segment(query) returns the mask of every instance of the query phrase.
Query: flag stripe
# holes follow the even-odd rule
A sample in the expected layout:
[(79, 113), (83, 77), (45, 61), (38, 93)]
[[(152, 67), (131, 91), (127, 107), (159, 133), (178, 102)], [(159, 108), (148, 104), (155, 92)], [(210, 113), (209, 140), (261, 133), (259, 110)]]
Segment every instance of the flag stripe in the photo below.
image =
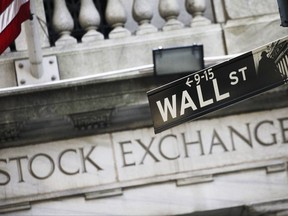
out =
[[(30, 7), (29, 0), (16, 0), (14, 5), (10, 4), (8, 8), (2, 13), (6, 13), (10, 8), (12, 11), (9, 15), (5, 15), (5, 22), (3, 21), (4, 19), (0, 22), (0, 29), (1, 27), (0, 36), (0, 54), (5, 51), (8, 46), (15, 40), (20, 33), (21, 29), (21, 23), (30, 18)], [(2, 15), (1, 13), (0, 18)], [(3, 27), (2, 25), (3, 22)]]
[(18, 13), (20, 9), (23, 5), (29, 1), (30, 0), (14, 0), (3, 12), (0, 16), (0, 35), (4, 29), (10, 24)]
[(12, 0), (0, 0), (0, 14), (4, 13), (2, 12), (5, 11), (8, 6), (14, 1)]

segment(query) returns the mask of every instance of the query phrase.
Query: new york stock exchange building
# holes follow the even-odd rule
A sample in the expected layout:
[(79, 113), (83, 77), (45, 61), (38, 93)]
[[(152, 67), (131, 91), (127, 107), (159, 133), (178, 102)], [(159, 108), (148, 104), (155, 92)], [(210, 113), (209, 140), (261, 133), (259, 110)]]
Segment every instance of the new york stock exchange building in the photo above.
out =
[[(281, 23), (281, 9), (276, 1), (268, 0), (155, 0), (30, 0), (33, 19), (23, 22), (21, 34), (0, 57), (0, 214), (11, 216), (33, 215), (37, 216), (114, 215), (243, 216), (288, 216), (288, 91), (287, 87), (288, 63), (287, 23)], [(266, 72), (278, 74), (282, 81), (275, 84), (262, 84), (261, 74)], [(191, 53), (201, 61), (200, 68), (193, 68), (196, 64), (189, 60)], [(190, 69), (181, 73), (184, 58)], [(249, 52), (253, 58), (247, 65), (241, 56), (250, 57)], [(155, 96), (163, 90), (168, 93), (161, 98)], [(268, 59), (273, 60), (274, 68), (268, 66)], [(261, 62), (263, 58), (267, 58), (265, 67)], [(35, 52), (31, 49), (35, 46), (41, 47)], [(204, 51), (197, 54), (195, 48)], [(196, 118), (192, 120), (193, 113), (197, 113)], [(270, 82), (274, 78), (265, 77)], [(169, 122), (180, 119), (178, 123)], [(176, 71), (167, 74), (170, 69)], [(229, 88), (223, 88), (228, 82)], [(253, 73), (251, 65), (256, 68)]]

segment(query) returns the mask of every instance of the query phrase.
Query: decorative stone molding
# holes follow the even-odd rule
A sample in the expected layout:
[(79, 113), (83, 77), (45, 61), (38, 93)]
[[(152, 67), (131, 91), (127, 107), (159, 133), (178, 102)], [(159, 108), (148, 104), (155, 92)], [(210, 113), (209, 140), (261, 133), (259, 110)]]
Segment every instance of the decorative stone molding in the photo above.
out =
[(103, 191), (92, 192), (84, 194), (86, 200), (90, 200), (104, 198), (110, 197), (119, 196), (123, 195), (123, 192), (122, 188), (114, 188), (116, 189), (101, 190)]
[(176, 181), (176, 185), (179, 186), (184, 186), (194, 184), (198, 184), (202, 183), (213, 182), (214, 180), (213, 174), (209, 174), (209, 175), (198, 176), (189, 178), (179, 179)]
[(106, 128), (110, 123), (111, 116), (112, 110), (102, 110), (98, 111), (85, 113), (75, 114), (70, 115), (70, 117), (72, 121), (72, 123), (76, 129), (81, 130), (87, 130), (101, 128)]
[(267, 174), (279, 172), (287, 171), (287, 163), (278, 163), (280, 164), (276, 164), (269, 166), (266, 167), (266, 172)]
[(19, 211), (31, 209), (31, 203), (29, 202), (25, 202), (21, 203), (17, 203), (9, 205), (5, 205), (0, 207), (0, 214), (5, 213), (17, 211)]
[(0, 124), (0, 142), (4, 142), (18, 139), (19, 137), (20, 131), (24, 124), (23, 122), (14, 122), (12, 123)]

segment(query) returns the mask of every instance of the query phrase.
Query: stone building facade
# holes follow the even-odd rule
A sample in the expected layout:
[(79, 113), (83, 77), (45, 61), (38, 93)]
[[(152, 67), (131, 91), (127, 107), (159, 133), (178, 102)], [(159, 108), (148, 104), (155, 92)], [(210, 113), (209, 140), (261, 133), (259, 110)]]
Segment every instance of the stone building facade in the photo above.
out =
[[(31, 74), (27, 48), (27, 38), (23, 30), (13, 46), (0, 56), (0, 213), (7, 215), (208, 215), (256, 216), (261, 215), (288, 215), (288, 178), (287, 174), (288, 136), (288, 117), (287, 84), (231, 106), (209, 114), (197, 120), (188, 122), (158, 134), (154, 133), (146, 92), (176, 79), (181, 75), (158, 76), (154, 74), (152, 50), (159, 47), (178, 47), (203, 43), (205, 67), (208, 67), (288, 35), (287, 28), (281, 27), (277, 1), (235, 0), (109, 0), (105, 1), (83, 0), (72, 1), (58, 0), (35, 1), (35, 13), (38, 18), (39, 40), (42, 48), (44, 75), (37, 78)], [(287, 47), (278, 63), (279, 69), (287, 76), (288, 59)]]

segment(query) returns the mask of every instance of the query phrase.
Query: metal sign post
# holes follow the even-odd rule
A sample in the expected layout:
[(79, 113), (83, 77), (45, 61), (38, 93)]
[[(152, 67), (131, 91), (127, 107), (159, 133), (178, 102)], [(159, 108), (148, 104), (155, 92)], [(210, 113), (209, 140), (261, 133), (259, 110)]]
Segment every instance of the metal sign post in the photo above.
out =
[(155, 134), (185, 122), (199, 117), (261, 93), (281, 85), (288, 81), (287, 77), (288, 73), (288, 36), (261, 47), (219, 64), (192, 74), (150, 91), (147, 93), (153, 121)]

